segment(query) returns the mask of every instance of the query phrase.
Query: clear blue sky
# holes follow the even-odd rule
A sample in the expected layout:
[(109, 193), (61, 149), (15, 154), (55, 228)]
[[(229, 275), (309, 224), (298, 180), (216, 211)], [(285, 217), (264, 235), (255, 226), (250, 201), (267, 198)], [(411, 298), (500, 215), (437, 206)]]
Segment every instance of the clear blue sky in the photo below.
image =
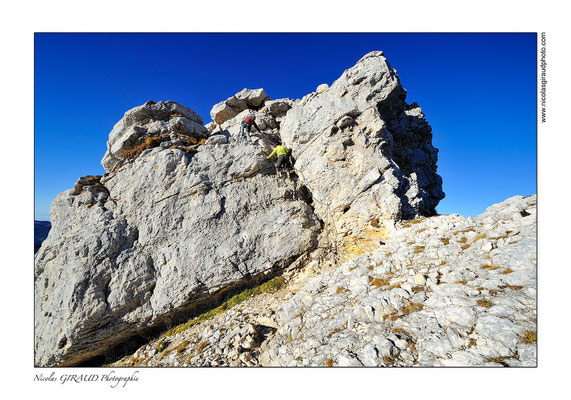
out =
[(536, 193), (536, 34), (397, 34), (297, 34), (35, 34), (35, 219), (48, 220), (50, 203), (59, 192), (71, 188), (80, 176), (104, 174), (100, 161), (106, 150), (106, 141), (113, 126), (127, 110), (151, 100), (174, 100), (198, 112), (206, 123), (210, 122), (209, 112), (212, 106), (244, 88), (264, 88), (271, 98), (301, 98), (322, 83), (330, 84), (368, 52), (382, 49), (408, 91), (407, 102), (418, 102), (433, 130), (433, 145), (439, 149), (438, 173), (442, 176), (446, 197), (437, 208), (438, 213), (475, 216), (491, 205), (512, 196)]

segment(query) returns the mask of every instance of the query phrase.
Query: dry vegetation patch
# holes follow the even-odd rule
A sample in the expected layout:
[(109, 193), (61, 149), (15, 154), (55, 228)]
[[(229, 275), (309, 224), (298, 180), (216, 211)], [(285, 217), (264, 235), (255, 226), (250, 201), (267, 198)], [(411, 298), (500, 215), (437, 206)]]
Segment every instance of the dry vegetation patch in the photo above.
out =
[(533, 331), (527, 330), (520, 339), (521, 342), (524, 343), (528, 344), (532, 344), (536, 343), (537, 339), (537, 333)]
[(369, 281), (371, 285), (377, 287), (375, 288), (379, 288), (385, 286), (386, 286), (389, 284), (390, 280), (389, 278), (381, 278), (377, 277), (373, 278), (374, 277), (369, 276)]
[(142, 142), (131, 149), (128, 150), (124, 153), (122, 158), (125, 160), (132, 160), (139, 156), (143, 151), (160, 146), (160, 143), (168, 139), (168, 136), (164, 135), (159, 136), (146, 137)]
[(404, 315), (408, 315), (414, 312), (416, 312), (420, 311), (424, 308), (424, 304), (420, 303), (411, 302), (400, 308), (400, 310)]
[(503, 267), (497, 265), (491, 264), (485, 264), (487, 265), (483, 265), (480, 267), (489, 270), (495, 270)]
[(489, 308), (493, 305), (491, 301), (483, 299), (479, 299), (478, 301), (477, 299), (477, 304), (482, 307)]

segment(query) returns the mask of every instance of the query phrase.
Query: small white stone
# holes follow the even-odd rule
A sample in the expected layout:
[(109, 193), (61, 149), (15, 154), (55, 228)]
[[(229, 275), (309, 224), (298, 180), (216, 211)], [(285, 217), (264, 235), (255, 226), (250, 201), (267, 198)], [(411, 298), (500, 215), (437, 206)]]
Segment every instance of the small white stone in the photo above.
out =
[(416, 274), (414, 277), (414, 284), (417, 285), (424, 285), (426, 281), (426, 279), (424, 275), (422, 274)]
[(482, 250), (488, 252), (492, 250), (493, 248), (493, 243), (491, 241), (487, 241), (481, 248)]

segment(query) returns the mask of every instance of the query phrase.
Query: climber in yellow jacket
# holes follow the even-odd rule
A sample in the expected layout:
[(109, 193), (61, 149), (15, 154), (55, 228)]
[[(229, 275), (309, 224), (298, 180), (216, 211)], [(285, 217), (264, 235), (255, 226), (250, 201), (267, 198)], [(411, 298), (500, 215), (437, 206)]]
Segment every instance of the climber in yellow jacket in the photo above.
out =
[[(291, 167), (289, 160), (290, 151), (285, 147), (281, 145), (277, 145), (273, 151), (267, 158), (270, 159), (275, 155), (277, 156), (277, 161), (275, 165), (276, 169), (276, 178), (278, 178), (280, 174), (280, 169), (284, 169), (287, 167)], [(290, 173), (288, 169), (287, 174), (288, 178), (290, 178)]]

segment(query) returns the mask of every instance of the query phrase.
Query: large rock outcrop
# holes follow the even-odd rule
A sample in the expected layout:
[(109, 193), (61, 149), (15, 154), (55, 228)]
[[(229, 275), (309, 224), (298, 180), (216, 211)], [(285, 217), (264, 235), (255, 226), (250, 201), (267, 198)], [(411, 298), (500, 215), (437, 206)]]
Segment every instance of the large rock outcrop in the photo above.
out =
[[(251, 145), (220, 134), (221, 140), (196, 146), (187, 152), (169, 142), (169, 148), (158, 146), (146, 149), (131, 161), (117, 160), (125, 164), (111, 174), (81, 178), (74, 188), (60, 193), (52, 204), (51, 213), (53, 228), (36, 257), (35, 283), (36, 303), (35, 311), (36, 365), (77, 365), (109, 352), (113, 347), (145, 334), (153, 327), (165, 326), (194, 307), (234, 288), (274, 274), (315, 245), (320, 225), (309, 205), (300, 198), (294, 182), (274, 179), (272, 165), (266, 158), (272, 146), (264, 137)], [(149, 134), (149, 126), (159, 126), (168, 141), (172, 132), (186, 125), (171, 124), (170, 119), (153, 120), (155, 106), (180, 109), (175, 102), (142, 105), (126, 113), (125, 120), (119, 122), (110, 134), (110, 150), (129, 132), (131, 147), (141, 141), (131, 133)], [(110, 166), (120, 152), (112, 151), (104, 157), (103, 165)], [(132, 118), (143, 112), (150, 112), (148, 118)], [(128, 145), (122, 144), (122, 152), (132, 150)]]
[(381, 51), (366, 54), (354, 67), (347, 70), (328, 88), (322, 85), (320, 90), (306, 96), (288, 112), (281, 125), (280, 135), (285, 145), (293, 149), (295, 166), (304, 182), (314, 195), (316, 213), (323, 220), (329, 218), (336, 223), (338, 233), (350, 232), (369, 223), (377, 226), (381, 220), (408, 219), (421, 215), (433, 215), (437, 204), (444, 197), (441, 178), (436, 174), (437, 150), (431, 145), (432, 133), (419, 106), (415, 103), (409, 105), (405, 102), (406, 92), (402, 87), (396, 72), (387, 62)]
[[(157, 332), (211, 305), (234, 290), (272, 276), (316, 247), (323, 223), (335, 225), (337, 234), (349, 234), (368, 227), (380, 228), (384, 221), (432, 214), (442, 196), (441, 179), (436, 173), (437, 150), (431, 146), (431, 131), (416, 103), (409, 106), (397, 76), (380, 51), (368, 54), (329, 87), (321, 85), (318, 91), (298, 100), (282, 99), (270, 100), (263, 89), (246, 89), (213, 107), (211, 114), (214, 121), (205, 127), (201, 118), (192, 110), (174, 102), (148, 102), (127, 112), (111, 131), (102, 162), (106, 175), (81, 177), (73, 188), (58, 194), (51, 208), (52, 229), (35, 257), (35, 361), (37, 365), (79, 365), (98, 359), (99, 363), (117, 347)], [(293, 150), (298, 178), (275, 180), (273, 164), (265, 158), (280, 141)], [(252, 142), (246, 142), (239, 134), (241, 119), (254, 110), (262, 133), (252, 132)]]

